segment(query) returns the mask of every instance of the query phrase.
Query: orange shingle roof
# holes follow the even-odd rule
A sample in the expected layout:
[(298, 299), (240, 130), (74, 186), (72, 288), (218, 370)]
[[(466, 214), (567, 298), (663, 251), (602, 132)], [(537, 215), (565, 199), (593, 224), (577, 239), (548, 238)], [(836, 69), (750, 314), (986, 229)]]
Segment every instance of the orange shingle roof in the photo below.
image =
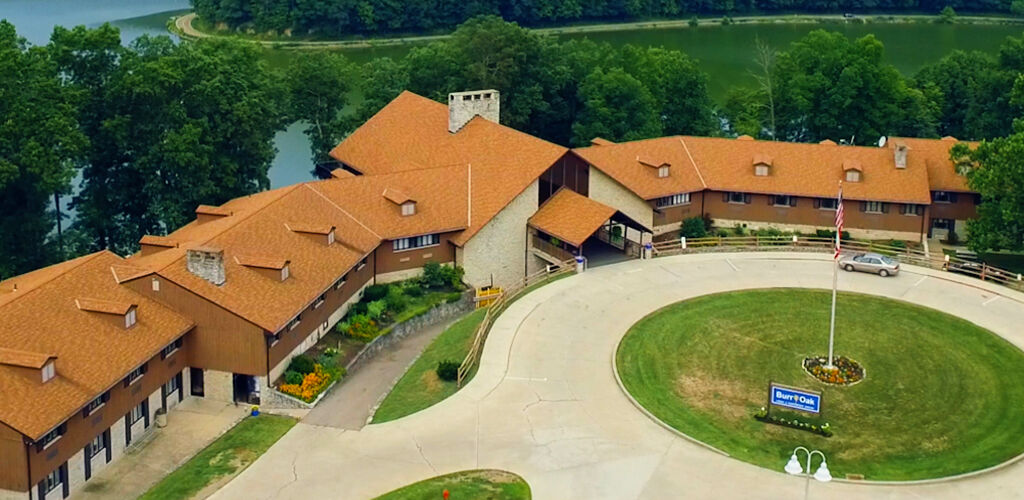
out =
[(469, 226), (452, 240), (456, 245), (463, 244), (568, 151), (568, 149), (479, 117), (474, 118), (454, 134), (448, 131), (448, 110), (446, 105), (408, 92), (403, 92), (331, 151), (331, 156), (368, 176), (389, 173), (455, 165), (471, 166), (471, 220)]
[(13, 349), (0, 348), (0, 365), (5, 365), (25, 368), (40, 369), (50, 360), (55, 358), (56, 356), (48, 354), (44, 354)]
[(321, 224), (302, 222), (291, 222), (286, 224), (286, 226), (289, 230), (301, 233), (325, 235), (329, 234), (331, 231), (335, 230), (335, 227), (329, 224)]
[[(44, 356), (55, 357), (56, 376), (47, 382), (24, 376), (23, 369), (0, 364), (0, 420), (33, 440), (38, 438), (80, 410), (84, 405), (122, 380), (124, 376), (191, 328), (192, 321), (116, 282), (110, 268), (124, 260), (109, 251), (102, 251), (1, 282), (0, 287), (18, 281), (26, 285), (0, 299), (0, 348), (36, 354), (31, 364), (40, 366)], [(130, 330), (126, 330), (96, 314), (79, 309), (75, 297), (86, 297), (118, 304), (138, 304), (137, 324)]]
[[(703, 190), (706, 186), (680, 137), (674, 136), (575, 149), (574, 152), (589, 163), (644, 199), (652, 199), (669, 195)], [(669, 176), (661, 178), (657, 177), (657, 170), (645, 165), (651, 163), (671, 163)], [(751, 157), (747, 156), (748, 165)]]
[[(834, 197), (843, 178), (844, 165), (852, 168), (859, 164), (863, 173), (861, 181), (844, 183), (844, 196), (849, 199), (926, 204), (930, 202), (927, 171), (924, 158), (909, 154), (907, 168), (896, 169), (892, 150), (884, 148), (853, 146), (843, 146), (752, 140), (735, 140), (722, 138), (684, 137), (684, 141), (711, 190), (821, 197)], [(771, 173), (767, 176), (755, 176), (749, 160), (755, 155), (767, 155), (773, 159)]]
[(143, 245), (149, 245), (170, 248), (177, 247), (177, 242), (172, 239), (163, 236), (145, 235), (140, 239), (139, 243)]
[(538, 210), (529, 220), (529, 225), (558, 238), (574, 246), (578, 247), (616, 213), (616, 209), (576, 193), (571, 190), (562, 188), (558, 191), (541, 206)]
[(396, 204), (400, 205), (409, 201), (415, 201), (404, 193), (396, 189), (390, 188), (384, 189), (383, 196), (384, 198)]
[(896, 141), (900, 141), (908, 147), (908, 160), (915, 157), (924, 159), (927, 168), (930, 186), (932, 190), (940, 191), (973, 192), (967, 184), (965, 177), (957, 173), (954, 165), (950, 158), (949, 150), (959, 142), (965, 142), (973, 149), (980, 143), (976, 142), (958, 141), (952, 137), (947, 136), (939, 140), (932, 139), (898, 138), (889, 142), (886, 149), (891, 149)]
[[(299, 312), (310, 304), (340, 276), (356, 265), (380, 243), (381, 237), (324, 194), (319, 185), (337, 182), (347, 182), (355, 179), (318, 181), (281, 188), (231, 200), (218, 209), (232, 212), (232, 215), (205, 222), (193, 221), (168, 236), (182, 243), (180, 247), (145, 256), (137, 255), (125, 261), (130, 265), (158, 274), (221, 306), (267, 331), (277, 332)], [(189, 272), (185, 263), (187, 248), (213, 247), (224, 252), (225, 283), (217, 286)], [(336, 241), (331, 246), (290, 230), (289, 226), (298, 223), (312, 227), (335, 227)], [(267, 279), (260, 271), (242, 264), (256, 262), (270, 266), (280, 266), (282, 261), (289, 261), (289, 278), (281, 281)], [(134, 272), (133, 279), (146, 274)], [(273, 259), (252, 259), (268, 256)]]
[(127, 314), (132, 307), (136, 305), (130, 302), (95, 299), (91, 298), (79, 298), (75, 300), (76, 305), (80, 310), (92, 312), (97, 312), (106, 314), (123, 315)]
[(289, 265), (289, 261), (285, 259), (265, 256), (241, 255), (235, 255), (234, 258), (236, 262), (244, 266), (267, 269), (280, 270)]

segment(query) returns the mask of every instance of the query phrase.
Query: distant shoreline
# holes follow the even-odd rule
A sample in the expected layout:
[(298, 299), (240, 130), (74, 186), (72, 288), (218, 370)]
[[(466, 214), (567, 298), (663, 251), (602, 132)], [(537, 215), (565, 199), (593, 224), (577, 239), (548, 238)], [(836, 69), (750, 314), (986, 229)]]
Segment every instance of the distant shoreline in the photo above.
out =
[[(319, 40), (285, 39), (263, 40), (245, 34), (232, 32), (210, 33), (196, 29), (192, 22), (198, 17), (194, 11), (184, 15), (171, 18), (167, 29), (182, 38), (190, 40), (215, 37), (240, 39), (271, 48), (292, 49), (356, 49), (422, 43), (448, 38), (451, 34), (398, 36), (345, 40)], [(731, 24), (803, 24), (824, 23), (847, 24), (900, 23), (921, 23), (938, 19), (938, 15), (914, 14), (878, 14), (856, 15), (851, 19), (839, 14), (816, 15), (806, 14), (781, 15), (742, 16), (731, 18)], [(642, 21), (543, 28), (530, 28), (533, 32), (544, 35), (556, 35), (637, 30), (686, 28), (690, 27), (690, 19), (672, 19), (668, 20)], [(1024, 24), (1024, 17), (983, 16), (957, 16), (955, 23), (964, 24)], [(698, 26), (722, 26), (722, 17), (698, 19)]]

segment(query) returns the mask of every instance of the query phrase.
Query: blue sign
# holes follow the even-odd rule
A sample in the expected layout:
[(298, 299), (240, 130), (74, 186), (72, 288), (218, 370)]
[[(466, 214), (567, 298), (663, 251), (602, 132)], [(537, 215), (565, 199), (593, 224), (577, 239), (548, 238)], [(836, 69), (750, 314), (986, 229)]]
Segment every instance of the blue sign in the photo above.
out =
[(821, 397), (820, 393), (812, 392), (779, 385), (770, 384), (770, 404), (778, 406), (811, 413), (820, 413)]

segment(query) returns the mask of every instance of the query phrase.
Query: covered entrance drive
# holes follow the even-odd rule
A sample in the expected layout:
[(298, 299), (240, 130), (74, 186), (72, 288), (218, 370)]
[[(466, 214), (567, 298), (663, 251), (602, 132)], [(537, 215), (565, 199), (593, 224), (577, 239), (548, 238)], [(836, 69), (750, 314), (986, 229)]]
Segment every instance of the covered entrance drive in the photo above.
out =
[(561, 189), (547, 200), (529, 220), (530, 240), (530, 252), (553, 265), (575, 258), (578, 254), (584, 256), (590, 266), (601, 265), (641, 257), (643, 242), (651, 240), (652, 232), (615, 209), (567, 189)]

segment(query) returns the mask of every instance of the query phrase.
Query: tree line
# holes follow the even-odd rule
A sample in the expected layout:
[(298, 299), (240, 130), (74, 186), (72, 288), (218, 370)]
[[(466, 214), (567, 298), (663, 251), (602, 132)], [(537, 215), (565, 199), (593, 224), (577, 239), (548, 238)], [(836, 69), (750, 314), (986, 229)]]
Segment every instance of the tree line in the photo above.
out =
[(936, 13), (947, 6), (960, 10), (980, 12), (1011, 12), (1012, 0), (674, 0), (410, 0), (330, 0), (308, 1), (280, 0), (191, 0), (192, 6), (202, 19), (216, 24), (265, 32), (269, 31), (336, 36), (393, 32), (420, 32), (451, 28), (477, 15), (494, 15), (528, 26), (536, 26), (585, 21), (624, 21), (654, 18), (676, 18), (704, 14), (763, 13), (800, 11), (811, 12), (882, 11), (891, 10)]
[[(755, 87), (733, 89), (720, 105), (708, 96), (707, 77), (696, 61), (677, 50), (629, 46), (618, 48), (585, 40), (557, 41), (490, 15), (468, 20), (449, 38), (416, 48), (400, 59), (379, 58), (358, 66), (337, 52), (296, 52), (284, 68), (270, 69), (256, 45), (238, 41), (208, 40), (178, 44), (165, 37), (143, 37), (124, 47), (116, 27), (56, 29), (46, 46), (29, 46), (8, 22), (0, 25), (0, 278), (105, 247), (123, 255), (135, 251), (143, 234), (166, 234), (192, 219), (197, 204), (214, 204), (269, 188), (267, 173), (275, 154), (273, 136), (294, 121), (301, 121), (321, 177), (332, 168), (326, 152), (405, 89), (445, 103), (448, 92), (485, 88), (502, 90), (502, 123), (561, 145), (582, 146), (598, 135), (615, 142), (676, 134), (734, 136), (742, 133), (765, 139), (873, 143), (882, 135), (1000, 139), (973, 151), (959, 151), (958, 159), (968, 171), (986, 171), (970, 181), (986, 200), (971, 238), (993, 248), (1024, 248), (1024, 228), (1006, 229), (1024, 218), (1019, 188), (1024, 182), (1014, 154), (1024, 147), (1024, 133), (1015, 135), (1014, 121), (1024, 115), (1024, 37), (1008, 39), (996, 54), (954, 52), (907, 79), (884, 61), (884, 46), (870, 35), (853, 41), (840, 34), (816, 31), (782, 50), (760, 44), (751, 51), (757, 62)], [(55, 198), (72, 202), (73, 220), (55, 210)], [(1006, 165), (988, 170), (971, 166)]]

